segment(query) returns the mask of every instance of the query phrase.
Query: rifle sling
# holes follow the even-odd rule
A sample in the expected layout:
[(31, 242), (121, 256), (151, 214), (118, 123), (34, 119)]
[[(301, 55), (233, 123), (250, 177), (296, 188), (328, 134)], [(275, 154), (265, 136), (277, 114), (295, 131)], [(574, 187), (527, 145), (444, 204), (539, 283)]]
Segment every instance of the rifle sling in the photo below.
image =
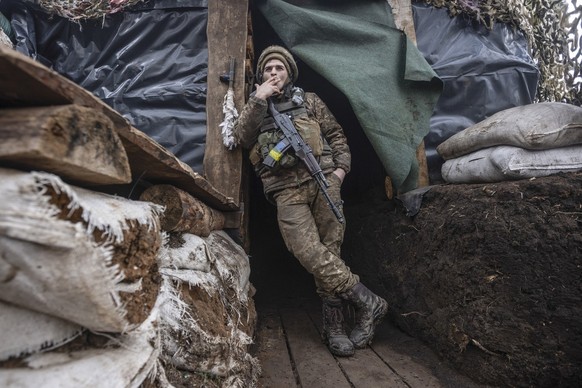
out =
[[(260, 133), (272, 130), (278, 128), (272, 116), (268, 115), (270, 116), (265, 117), (261, 126)], [(303, 106), (298, 107), (294, 107), (296, 108), (291, 110), (280, 112), (280, 113), (294, 117), (304, 114), (307, 114), (307, 109)]]

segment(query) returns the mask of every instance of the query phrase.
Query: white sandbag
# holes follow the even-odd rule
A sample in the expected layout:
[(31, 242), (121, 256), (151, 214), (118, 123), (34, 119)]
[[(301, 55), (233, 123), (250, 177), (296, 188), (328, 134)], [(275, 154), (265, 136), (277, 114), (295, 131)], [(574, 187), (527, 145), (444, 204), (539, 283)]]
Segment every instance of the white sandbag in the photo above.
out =
[(6, 303), (0, 301), (0, 362), (10, 358), (14, 358), (44, 350), (60, 346), (76, 338), (84, 329), (78, 325), (61, 319)]
[(94, 348), (82, 350), (60, 352), (58, 348), (50, 352), (37, 353), (22, 360), (26, 367), (8, 368), (0, 369), (0, 387), (11, 387), (34, 388), (39, 387), (82, 388), (104, 387), (113, 388), (139, 387), (148, 376), (154, 376), (160, 349), (160, 337), (157, 329), (158, 311), (157, 307), (148, 318), (137, 328), (131, 332), (112, 338), (104, 348)]
[(446, 182), (453, 183), (468, 183), (491, 182), (541, 177), (561, 172), (570, 172), (582, 170), (582, 145), (545, 150), (532, 151), (510, 146), (498, 146), (479, 150), (463, 156), (445, 161), (442, 167), (441, 173)]
[[(68, 186), (55, 175), (43, 173), (26, 173), (0, 169), (0, 282), (0, 299), (13, 304), (61, 318), (95, 331), (122, 332), (138, 325), (148, 316), (157, 295), (157, 288), (145, 293), (146, 285), (150, 288), (157, 271), (156, 254), (161, 244), (158, 214), (161, 210), (157, 205), (120, 198)], [(138, 305), (138, 314), (128, 311), (130, 302)]]
[(574, 145), (582, 143), (582, 107), (564, 103), (552, 102), (545, 102), (511, 108), (499, 112), (476, 124), (471, 126), (447, 139), (437, 147), (437, 151), (442, 158), (446, 160), (455, 158), (468, 154), (477, 150), (500, 145), (509, 145), (531, 150), (543, 150)]
[(254, 327), (256, 315), (252, 298), (248, 298), (250, 266), (246, 253), (224, 231), (213, 231), (207, 238), (191, 238), (184, 234), (184, 245), (192, 252), (198, 252), (189, 257), (193, 262), (189, 264), (184, 262), (183, 247), (164, 247), (162, 251), (165, 258), (160, 261), (165, 264), (159, 268), (164, 279), (160, 296), (165, 302), (160, 305), (163, 352), (162, 356), (166, 362), (180, 369), (214, 375), (229, 386), (236, 387), (252, 386), (257, 380), (260, 369), (259, 362), (248, 353), (248, 347), (252, 342), (250, 327)]
[(165, 268), (171, 268), (183, 270), (194, 270), (204, 272), (210, 272), (212, 261), (214, 258), (210, 253), (204, 240), (199, 236), (187, 233), (179, 234), (181, 241), (181, 245), (165, 251), (165, 253), (160, 255), (160, 267)]
[[(250, 265), (247, 254), (241, 246), (237, 244), (223, 231), (212, 231), (209, 236), (204, 238), (186, 233), (181, 235), (183, 241), (181, 246), (169, 248), (165, 247), (163, 252), (160, 256), (160, 272), (166, 275), (194, 285), (203, 285), (210, 290), (220, 286), (219, 280), (229, 282), (232, 289), (236, 290), (238, 298), (245, 302), (250, 288)], [(209, 274), (213, 268), (217, 273)]]
[(250, 276), (250, 265), (247, 254), (241, 246), (237, 244), (223, 231), (213, 231), (205, 240), (209, 247), (209, 251), (215, 256), (216, 268), (220, 274), (221, 278), (234, 283), (230, 287), (238, 292), (237, 299), (246, 302), (249, 292), (250, 284), (249, 280)]

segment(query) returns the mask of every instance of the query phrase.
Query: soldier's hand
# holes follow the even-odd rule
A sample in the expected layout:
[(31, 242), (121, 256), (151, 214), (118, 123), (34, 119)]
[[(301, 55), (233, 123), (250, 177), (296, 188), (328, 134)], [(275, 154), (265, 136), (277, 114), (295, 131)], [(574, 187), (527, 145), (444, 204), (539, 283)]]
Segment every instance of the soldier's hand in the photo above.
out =
[(256, 90), (255, 97), (265, 100), (273, 95), (280, 94), (281, 92), (280, 88), (277, 85), (280, 79), (276, 76), (271, 77), (261, 84), (255, 84)]
[(342, 183), (346, 175), (346, 171), (341, 168), (338, 168), (334, 170), (333, 173), (339, 177)]

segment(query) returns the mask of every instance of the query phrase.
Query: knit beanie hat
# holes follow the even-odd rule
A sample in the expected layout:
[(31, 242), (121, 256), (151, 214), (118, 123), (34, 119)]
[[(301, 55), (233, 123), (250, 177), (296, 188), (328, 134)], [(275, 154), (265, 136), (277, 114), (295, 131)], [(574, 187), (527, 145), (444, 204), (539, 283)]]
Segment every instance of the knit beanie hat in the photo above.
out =
[(264, 68), (268, 61), (274, 59), (278, 59), (285, 65), (286, 69), (289, 74), (289, 79), (293, 82), (297, 81), (298, 75), (298, 69), (295, 61), (291, 53), (284, 48), (276, 45), (273, 45), (268, 47), (263, 51), (259, 57), (257, 64), (256, 75), (259, 82), (262, 82), (262, 77)]

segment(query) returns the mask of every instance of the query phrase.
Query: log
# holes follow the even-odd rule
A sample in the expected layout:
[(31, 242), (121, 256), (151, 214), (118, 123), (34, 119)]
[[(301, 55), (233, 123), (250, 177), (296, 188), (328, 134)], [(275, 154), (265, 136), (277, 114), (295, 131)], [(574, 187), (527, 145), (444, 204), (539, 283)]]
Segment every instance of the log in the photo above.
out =
[(127, 155), (121, 141), (116, 132), (112, 121), (104, 114), (94, 109), (72, 104), (58, 106), (0, 109), (0, 161), (15, 167), (34, 170), (42, 170), (56, 174), (69, 181), (91, 185), (112, 184), (125, 184), (131, 182), (131, 173)]
[(239, 210), (238, 198), (226, 197), (214, 187), (203, 177), (147, 135), (131, 125), (124, 117), (94, 95), (73, 82), (38, 62), (14, 50), (0, 45), (0, 106), (6, 107), (29, 106), (41, 106), (74, 104), (93, 108), (107, 115), (113, 122), (126, 150), (134, 179), (154, 184), (172, 184), (203, 200), (210, 205), (222, 210)]
[(202, 237), (206, 237), (214, 230), (220, 230), (226, 227), (234, 228), (240, 226), (240, 213), (223, 213), (208, 206), (199, 200), (193, 197), (184, 191), (171, 185), (156, 185), (148, 188), (140, 195), (140, 200), (146, 201), (165, 206), (165, 211), (161, 217), (161, 229), (167, 232), (182, 232), (191, 233)]

